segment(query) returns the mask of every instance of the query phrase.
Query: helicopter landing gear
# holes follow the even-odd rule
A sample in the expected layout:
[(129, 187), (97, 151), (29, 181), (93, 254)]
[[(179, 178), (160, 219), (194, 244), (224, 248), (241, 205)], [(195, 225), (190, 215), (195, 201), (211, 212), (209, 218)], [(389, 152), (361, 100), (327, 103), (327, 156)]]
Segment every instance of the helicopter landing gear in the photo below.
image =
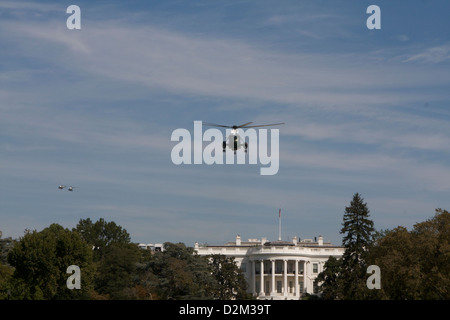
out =
[[(239, 143), (237, 139), (237, 137), (235, 137), (233, 145), (233, 150), (235, 155), (236, 153), (239, 148)], [(227, 142), (225, 141), (223, 141), (222, 147), (223, 149), (224, 154), (226, 151), (227, 146)], [(246, 141), (243, 146), (244, 146), (244, 150), (246, 154), (248, 151), (248, 144)], [(231, 150), (231, 146), (229, 146), (230, 148)]]

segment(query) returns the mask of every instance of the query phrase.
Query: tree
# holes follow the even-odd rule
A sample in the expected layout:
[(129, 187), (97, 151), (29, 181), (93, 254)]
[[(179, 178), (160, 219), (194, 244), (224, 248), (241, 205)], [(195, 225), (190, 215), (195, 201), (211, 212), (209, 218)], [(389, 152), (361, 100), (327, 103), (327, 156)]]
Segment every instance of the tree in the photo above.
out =
[(357, 193), (354, 195), (349, 207), (345, 207), (345, 212), (343, 218), (342, 228), (340, 233), (344, 235), (342, 242), (345, 249), (342, 259), (342, 269), (339, 278), (341, 289), (341, 299), (361, 299), (366, 298), (369, 292), (366, 285), (367, 257), (369, 248), (372, 245), (374, 232), (373, 221), (369, 219), (369, 210), (363, 198)]
[(2, 233), (0, 230), (0, 300), (7, 299), (10, 291), (10, 281), (12, 277), (13, 272), (13, 268), (7, 264), (7, 255), (9, 251), (13, 246), (15, 242), (10, 237), (2, 240)]
[(353, 266), (365, 261), (363, 260), (367, 254), (367, 250), (370, 246), (373, 240), (373, 235), (375, 231), (373, 225), (373, 221), (369, 219), (369, 210), (367, 207), (367, 203), (364, 203), (364, 199), (357, 192), (353, 197), (349, 207), (345, 207), (345, 213), (343, 217), (343, 226), (340, 233), (344, 235), (342, 242), (343, 246), (346, 248), (344, 255), (344, 261), (347, 260), (345, 265)]
[(380, 294), (382, 298), (392, 299), (396, 300), (401, 299), (409, 299), (413, 300), (418, 298), (415, 288), (420, 285), (416, 275), (419, 274), (418, 263), (420, 258), (415, 253), (415, 246), (411, 235), (406, 228), (400, 226), (389, 231), (375, 243), (370, 252), (370, 258), (374, 264), (380, 267), (381, 273), (381, 287)]
[[(22, 299), (85, 299), (89, 297), (93, 287), (93, 275), (95, 269), (92, 260), (92, 250), (81, 238), (78, 233), (73, 232), (57, 224), (53, 224), (39, 232), (34, 231), (26, 233), (8, 254), (8, 261), (15, 269), (11, 280), (12, 284), (11, 298)], [(67, 280), (70, 275), (65, 272), (70, 265), (77, 265), (81, 270), (81, 289), (67, 289)]]
[(97, 271), (95, 281), (95, 288), (98, 293), (106, 296), (112, 299), (129, 299), (130, 297), (128, 291), (134, 284), (133, 282), (136, 269), (136, 264), (139, 258), (139, 248), (133, 244), (111, 244), (104, 249), (102, 257), (97, 266)]
[(369, 250), (374, 240), (375, 231), (373, 225), (373, 221), (369, 219), (369, 210), (363, 198), (356, 192), (349, 206), (345, 208), (341, 232), (339, 233), (344, 234), (342, 244), (346, 248), (340, 261), (336, 261), (332, 258), (325, 266), (325, 270), (317, 277), (322, 281), (321, 288), (323, 298), (332, 299), (365, 299), (374, 297), (375, 293), (367, 288), (367, 269), (368, 265), (367, 260)]
[(370, 260), (381, 268), (381, 285), (380, 296), (386, 299), (407, 300), (428, 299), (450, 299), (450, 213), (441, 209), (436, 209), (434, 217), (414, 225), (413, 230), (409, 231), (404, 227), (400, 226), (388, 232), (374, 244), (370, 251)]
[(81, 219), (73, 231), (78, 232), (85, 241), (93, 247), (94, 251), (94, 261), (99, 261), (102, 257), (105, 248), (112, 244), (129, 244), (131, 240), (128, 232), (120, 226), (119, 226), (114, 222), (108, 222), (101, 218), (93, 224), (90, 218), (86, 219)]
[(434, 217), (423, 222), (415, 224), (412, 233), (417, 250), (417, 254), (421, 257), (420, 266), (422, 272), (421, 295), (423, 299), (450, 299), (450, 214), (447, 210), (436, 209)]
[(242, 299), (248, 298), (247, 290), (247, 284), (241, 269), (237, 267), (233, 257), (227, 257), (224, 255), (217, 254), (209, 256), (209, 264), (211, 267), (213, 276), (218, 283), (218, 288), (214, 298), (221, 300)]
[(93, 258), (97, 268), (94, 284), (95, 290), (102, 298), (117, 299), (126, 299), (130, 297), (127, 293), (134, 284), (133, 279), (139, 259), (139, 248), (130, 242), (130, 235), (125, 229), (113, 222), (108, 222), (101, 218), (93, 224), (90, 218), (86, 219), (81, 219), (74, 230), (90, 245), (93, 250)]
[(191, 247), (187, 247), (182, 243), (175, 244), (168, 242), (164, 243), (164, 252), (156, 252), (149, 263), (144, 267), (139, 267), (139, 282), (137, 283), (139, 290), (145, 292), (145, 296), (149, 296), (160, 299), (245, 299), (249, 298), (246, 289), (247, 284), (240, 268), (237, 267), (233, 257), (227, 257), (223, 255), (199, 256)]
[(332, 300), (337, 299), (340, 295), (340, 285), (339, 276), (341, 271), (342, 265), (342, 260), (336, 258), (331, 255), (324, 265), (324, 269), (318, 276), (315, 280), (315, 283), (319, 285), (319, 283), (322, 292), (321, 299)]
[(175, 244), (169, 242), (165, 243), (163, 252), (156, 252), (153, 258), (148, 264), (146, 268), (146, 272), (150, 272), (155, 276), (152, 279), (152, 290), (159, 299), (212, 299), (217, 289), (217, 283), (213, 277), (206, 257), (197, 255), (191, 247), (187, 247), (182, 243)]
[(2, 233), (0, 230), (0, 263), (7, 264), (7, 255), (8, 253), (17, 241), (12, 239), (11, 237), (3, 238), (2, 237)]
[(10, 292), (11, 291), (10, 286), (11, 281), (13, 272), (13, 268), (3, 265), (0, 261), (0, 300), (6, 299), (9, 298)]

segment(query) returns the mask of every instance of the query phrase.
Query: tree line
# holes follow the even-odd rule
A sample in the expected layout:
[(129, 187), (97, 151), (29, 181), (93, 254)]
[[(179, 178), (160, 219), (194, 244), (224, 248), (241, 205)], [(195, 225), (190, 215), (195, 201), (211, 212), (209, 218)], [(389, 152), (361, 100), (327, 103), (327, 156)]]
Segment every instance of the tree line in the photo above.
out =
[[(70, 230), (54, 223), (40, 232), (27, 230), (20, 240), (0, 239), (0, 299), (150, 299), (156, 300), (179, 299), (253, 299), (246, 291), (247, 284), (242, 272), (233, 259), (222, 255), (198, 256), (191, 247), (187, 247), (182, 243), (165, 243), (163, 252), (155, 252), (141, 249), (131, 241), (127, 231), (113, 222), (108, 222), (103, 219), (93, 222), (89, 218), (80, 220), (76, 227)], [(357, 192), (344, 212), (341, 231), (344, 254), (339, 258), (330, 257), (316, 280), (320, 295), (306, 297), (310, 299), (355, 300), (363, 299), (428, 300), (450, 300), (450, 212), (436, 208), (434, 216), (424, 222), (416, 223), (410, 231), (401, 226), (388, 230), (375, 230), (367, 205)], [(81, 289), (68, 290), (66, 283), (69, 276), (66, 271), (69, 265), (77, 265), (81, 270)], [(367, 270), (370, 265), (379, 266), (380, 289), (369, 289), (367, 282), (369, 276)]]
[[(193, 248), (187, 247), (182, 243), (164, 243), (164, 251), (158, 252), (142, 249), (130, 241), (130, 236), (126, 230), (112, 222), (108, 222), (101, 218), (94, 223), (89, 218), (80, 220), (76, 227), (70, 230), (57, 224), (53, 224), (39, 232), (29, 231), (9, 249), (7, 254), (2, 254), (0, 265), (0, 299), (62, 300), (81, 299), (85, 300), (164, 299), (250, 299), (246, 292), (246, 282), (241, 270), (236, 265), (233, 258), (220, 255), (214, 255), (207, 257), (195, 254)], [(76, 265), (81, 269), (81, 288), (69, 290), (67, 284), (67, 266)]]
[[(417, 300), (450, 300), (450, 213), (442, 209), (436, 209), (433, 217), (423, 222), (416, 223), (410, 232), (405, 227), (399, 226), (391, 230), (376, 231), (370, 218), (368, 206), (357, 192), (349, 205), (345, 210), (342, 226), (344, 253), (340, 260), (332, 257), (325, 263), (324, 270), (315, 280), (321, 291), (320, 299), (360, 300), (364, 299)], [(368, 277), (367, 268), (371, 265), (379, 266), (380, 289), (369, 289), (367, 282)]]

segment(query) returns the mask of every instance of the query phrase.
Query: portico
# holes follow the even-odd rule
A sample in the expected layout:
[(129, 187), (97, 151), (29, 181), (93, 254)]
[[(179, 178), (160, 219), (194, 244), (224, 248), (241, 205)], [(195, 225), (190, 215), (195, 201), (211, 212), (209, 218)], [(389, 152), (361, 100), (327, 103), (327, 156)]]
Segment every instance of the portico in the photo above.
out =
[(269, 242), (264, 239), (260, 240), (252, 239), (244, 243), (238, 235), (235, 242), (220, 246), (212, 246), (200, 247), (197, 243), (194, 249), (201, 255), (216, 254), (222, 254), (234, 257), (237, 264), (242, 270), (247, 280), (249, 292), (259, 299), (299, 299), (307, 293), (312, 294), (317, 293), (317, 289), (314, 285), (314, 280), (319, 273), (323, 271), (323, 266), (330, 256), (340, 258), (344, 250), (342, 247), (324, 243), (321, 236), (314, 242), (308, 239), (298, 243), (295, 237), (292, 242), (285, 242), (281, 241)]
[[(261, 299), (269, 298), (294, 299), (298, 299), (306, 293), (315, 293), (310, 281), (313, 277), (311, 265), (311, 260), (296, 258), (297, 259), (285, 258), (281, 259), (273, 258), (268, 259), (250, 260), (252, 271), (251, 270), (252, 278), (250, 282), (251, 286), (251, 292)], [(322, 269), (323, 263), (317, 262), (317, 273), (321, 273)], [(315, 273), (314, 277), (318, 275)]]

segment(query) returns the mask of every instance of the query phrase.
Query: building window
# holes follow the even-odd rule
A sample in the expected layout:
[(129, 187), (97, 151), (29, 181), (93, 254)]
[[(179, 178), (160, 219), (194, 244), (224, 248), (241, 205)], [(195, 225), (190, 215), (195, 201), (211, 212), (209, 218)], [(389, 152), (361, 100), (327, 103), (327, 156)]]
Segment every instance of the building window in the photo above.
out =
[(246, 271), (247, 267), (247, 263), (243, 262), (241, 264), (241, 269), (244, 274), (247, 270)]
[(304, 264), (302, 263), (300, 263), (299, 268), (299, 273), (302, 274), (304, 273)]
[(276, 261), (276, 269), (275, 273), (280, 274), (283, 272), (283, 262), (281, 261)]
[(265, 261), (264, 264), (264, 274), (271, 274), (271, 262), (269, 261)]
[(287, 264), (288, 270), (286, 271), (290, 274), (294, 274), (295, 272), (295, 264), (291, 262), (288, 262), (288, 266)]
[(313, 292), (314, 294), (318, 294), (319, 292), (319, 288), (316, 282), (314, 280), (313, 288)]
[(282, 293), (282, 283), (281, 281), (277, 281), (277, 293)]
[(318, 264), (317, 263), (313, 263), (313, 273), (318, 273)]

